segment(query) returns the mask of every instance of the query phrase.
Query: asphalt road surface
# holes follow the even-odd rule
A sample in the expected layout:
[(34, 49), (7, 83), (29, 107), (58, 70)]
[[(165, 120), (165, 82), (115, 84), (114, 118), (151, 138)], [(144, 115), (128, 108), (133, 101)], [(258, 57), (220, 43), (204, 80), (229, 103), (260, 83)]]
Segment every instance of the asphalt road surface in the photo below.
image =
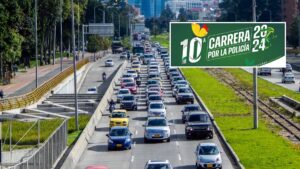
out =
[[(106, 136), (109, 130), (109, 121), (108, 112), (102, 118), (97, 126), (95, 131), (86, 149), (80, 159), (76, 167), (78, 169), (83, 169), (90, 165), (106, 165), (111, 169), (142, 169), (148, 160), (169, 160), (175, 169), (195, 169), (195, 159), (194, 152), (198, 144), (202, 142), (214, 142), (219, 146), (222, 152), (223, 165), (223, 169), (229, 169), (234, 168), (221, 146), (216, 134), (213, 139), (205, 139), (201, 140), (197, 139), (193, 140), (186, 140), (184, 132), (184, 124), (181, 123), (181, 112), (180, 112), (184, 105), (177, 105), (174, 98), (171, 93), (171, 88), (170, 81), (166, 79), (166, 75), (163, 66), (161, 67), (162, 73), (161, 72), (164, 95), (164, 101), (167, 108), (167, 119), (174, 124), (171, 127), (171, 142), (144, 143), (143, 139), (144, 133), (144, 127), (141, 125), (145, 124), (147, 115), (145, 98), (146, 80), (146, 66), (142, 66), (142, 70), (141, 74), (142, 80), (142, 84), (138, 90), (138, 111), (129, 111), (130, 120), (129, 125), (130, 130), (133, 134), (133, 144), (131, 150), (127, 150), (107, 151), (107, 142), (108, 138)], [(116, 100), (116, 96), (112, 97)]]
[[(264, 79), (268, 81), (281, 86), (290, 90), (295, 91), (299, 91), (300, 76), (300, 72), (293, 70), (293, 73), (295, 77), (295, 83), (282, 83), (282, 72), (280, 72), (280, 69), (272, 69), (272, 75), (270, 76), (259, 76), (259, 77)], [(252, 73), (253, 69), (251, 68), (244, 68), (247, 72)]]

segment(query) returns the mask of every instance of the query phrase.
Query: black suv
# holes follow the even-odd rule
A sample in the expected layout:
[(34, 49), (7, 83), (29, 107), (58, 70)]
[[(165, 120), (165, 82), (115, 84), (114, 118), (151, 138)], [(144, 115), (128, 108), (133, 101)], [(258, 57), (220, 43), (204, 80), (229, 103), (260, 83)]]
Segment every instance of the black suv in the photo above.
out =
[(132, 110), (137, 110), (137, 104), (135, 96), (131, 95), (124, 95), (122, 98), (120, 106), (121, 109)]
[(175, 95), (176, 103), (178, 104), (182, 103), (191, 102), (193, 105), (194, 103), (194, 97), (192, 92), (190, 88), (188, 87), (181, 87), (183, 88), (179, 88), (176, 93)]
[(206, 112), (199, 111), (197, 112), (191, 112), (187, 115), (186, 119), (185, 128), (185, 134), (187, 139), (189, 139), (193, 137), (193, 136), (208, 137), (211, 139), (213, 138), (213, 126), (209, 116)]
[(182, 123), (185, 123), (186, 119), (186, 115), (187, 117), (188, 113), (198, 111), (202, 111), (202, 110), (199, 105), (193, 104), (187, 104), (189, 105), (185, 105), (183, 109), (181, 110), (182, 114)]

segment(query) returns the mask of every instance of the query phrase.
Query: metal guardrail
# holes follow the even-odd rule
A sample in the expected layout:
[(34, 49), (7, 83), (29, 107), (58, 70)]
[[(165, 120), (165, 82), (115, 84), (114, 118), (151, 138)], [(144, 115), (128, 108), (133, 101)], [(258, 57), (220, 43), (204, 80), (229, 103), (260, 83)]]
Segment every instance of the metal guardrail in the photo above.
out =
[[(67, 77), (73, 73), (73, 68), (71, 65), (70, 67), (66, 69), (41, 85), (37, 88), (30, 92), (23, 95), (8, 98), (2, 99), (0, 99), (0, 112), (2, 111), (16, 109), (25, 107), (35, 103), (39, 100), (48, 92), (55, 87), (60, 83)], [(77, 62), (77, 69), (79, 69), (87, 63), (90, 61), (86, 58)]]
[(56, 162), (60, 157), (61, 155), (65, 150), (67, 146), (67, 133), (68, 121), (66, 118), (63, 122), (52, 134), (32, 155), (25, 159), (21, 162), (13, 166), (5, 168), (8, 169), (51, 169)]

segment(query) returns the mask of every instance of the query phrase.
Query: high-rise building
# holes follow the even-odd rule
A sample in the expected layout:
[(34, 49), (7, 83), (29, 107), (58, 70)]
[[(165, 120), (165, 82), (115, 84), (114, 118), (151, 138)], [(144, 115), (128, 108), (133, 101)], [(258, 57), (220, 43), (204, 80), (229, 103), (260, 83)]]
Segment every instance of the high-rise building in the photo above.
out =
[(145, 18), (150, 18), (156, 16), (154, 17), (159, 17), (162, 11), (165, 7), (165, 0), (141, 0), (141, 12), (143, 16), (144, 14)]

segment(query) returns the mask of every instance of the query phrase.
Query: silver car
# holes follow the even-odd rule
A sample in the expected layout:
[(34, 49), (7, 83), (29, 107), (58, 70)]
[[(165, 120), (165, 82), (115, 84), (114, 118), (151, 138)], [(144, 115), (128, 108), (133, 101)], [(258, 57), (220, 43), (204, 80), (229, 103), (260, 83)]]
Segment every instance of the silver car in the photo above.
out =
[(291, 72), (286, 73), (284, 74), (282, 79), (282, 83), (295, 83), (295, 78), (293, 73)]
[(110, 59), (109, 59), (105, 61), (105, 67), (113, 67), (114, 66), (114, 62)]
[(118, 93), (117, 94), (117, 102), (119, 103), (122, 99), (123, 96), (126, 95), (130, 94), (130, 90), (128, 89), (119, 89)]
[(196, 152), (195, 150), (196, 162), (196, 168), (199, 169), (213, 168), (214, 169), (222, 169), (222, 163), (221, 152), (218, 148), (215, 143), (200, 143), (197, 147)]
[(144, 141), (146, 144), (148, 141), (155, 140), (160, 141), (167, 140), (167, 142), (170, 142), (170, 135), (171, 137), (170, 130), (170, 125), (165, 117), (149, 117), (145, 124)]
[(164, 102), (151, 102), (148, 106), (148, 117), (155, 117), (159, 116), (162, 117), (166, 117), (166, 108), (164, 104), (162, 103)]

